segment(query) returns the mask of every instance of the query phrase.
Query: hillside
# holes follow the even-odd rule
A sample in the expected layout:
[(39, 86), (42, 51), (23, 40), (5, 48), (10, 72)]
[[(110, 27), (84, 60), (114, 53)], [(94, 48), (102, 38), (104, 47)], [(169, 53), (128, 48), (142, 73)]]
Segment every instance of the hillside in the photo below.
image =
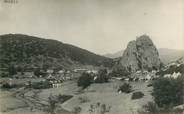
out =
[(0, 35), (0, 52), (1, 53), (0, 58), (1, 67), (5, 67), (5, 68), (9, 66), (20, 67), (28, 68), (41, 67), (55, 67), (53, 68), (59, 67), (63, 67), (70, 68), (71, 66), (80, 65), (93, 65), (98, 66), (102, 65), (107, 66), (111, 66), (112, 60), (108, 58), (101, 56), (75, 46), (68, 44), (63, 43), (55, 40), (45, 39), (40, 38), (26, 35), (18, 34), (8, 34), (4, 35)]
[(178, 59), (182, 57), (184, 57), (184, 50), (180, 50), (170, 49), (164, 48), (160, 48), (159, 50), (160, 58), (162, 61), (162, 62), (166, 64), (170, 62)]
[(104, 54), (105, 57), (112, 58), (118, 58), (122, 56), (124, 51), (125, 50), (121, 50), (119, 51), (114, 53), (110, 53)]

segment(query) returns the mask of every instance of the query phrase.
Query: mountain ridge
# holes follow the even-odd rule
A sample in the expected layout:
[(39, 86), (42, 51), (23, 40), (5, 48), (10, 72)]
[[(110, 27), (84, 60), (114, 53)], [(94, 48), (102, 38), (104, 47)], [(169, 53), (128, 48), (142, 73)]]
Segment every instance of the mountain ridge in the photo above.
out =
[(0, 59), (1, 63), (1, 67), (6, 67), (10, 65), (12, 65), (18, 67), (22, 66), (23, 67), (42, 67), (46, 66), (55, 67), (69, 67), (71, 66), (80, 64), (81, 65), (90, 65), (99, 66), (101, 65), (109, 67), (112, 62), (112, 59), (99, 55), (93, 53), (89, 51), (70, 44), (64, 43), (56, 40), (39, 38), (39, 37), (32, 36), (21, 34), (7, 34), (3, 35), (0, 35), (0, 50), (1, 54)]

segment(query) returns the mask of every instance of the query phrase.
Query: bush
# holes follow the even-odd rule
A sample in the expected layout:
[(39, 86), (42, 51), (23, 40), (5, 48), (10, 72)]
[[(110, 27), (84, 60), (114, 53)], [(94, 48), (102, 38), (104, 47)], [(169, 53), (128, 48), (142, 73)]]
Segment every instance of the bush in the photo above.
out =
[(80, 107), (74, 107), (73, 112), (75, 114), (79, 114), (82, 110), (82, 108)]
[(119, 87), (118, 92), (120, 91), (126, 93), (130, 93), (132, 91), (132, 87), (129, 83), (125, 83)]
[(92, 82), (93, 78), (90, 74), (86, 73), (82, 73), (81, 78), (80, 76), (77, 83), (79, 87), (80, 86), (84, 89), (89, 86), (90, 86), (90, 85)]
[(153, 84), (151, 83), (146, 86), (149, 87), (153, 86)]
[(3, 89), (9, 89), (16, 88), (24, 86), (20, 84), (19, 85), (15, 84), (10, 84), (6, 82), (7, 83), (3, 83), (1, 87)]
[(32, 88), (37, 89), (46, 89), (51, 87), (51, 84), (47, 81), (42, 81), (40, 82), (34, 82), (31, 86)]
[(58, 103), (56, 99), (55, 100), (54, 96), (50, 95), (48, 98), (48, 105), (49, 103), (48, 112), (51, 114), (55, 114), (56, 104)]
[(2, 83), (2, 88), (7, 89), (9, 89), (14, 88), (8, 83), (4, 83), (3, 85)]
[(154, 98), (155, 103), (160, 107), (166, 108), (172, 106), (176, 106), (182, 104), (184, 99), (183, 99), (184, 94), (182, 90), (184, 90), (184, 77), (182, 76), (176, 79), (170, 78), (161, 78), (157, 80), (154, 81), (153, 86), (153, 92), (152, 94)]
[(97, 78), (95, 81), (95, 83), (103, 83), (108, 82), (109, 78), (109, 76), (107, 74), (107, 70), (106, 69), (103, 69), (99, 70)]
[(131, 99), (139, 99), (143, 97), (144, 95), (144, 93), (143, 93), (139, 91), (140, 92), (137, 92), (133, 93)]
[(110, 113), (111, 107), (111, 106), (104, 104), (100, 104), (102, 103), (98, 102), (94, 104), (91, 104), (89, 110), (87, 110), (91, 113), (89, 114), (101, 114)]
[(90, 101), (85, 95), (84, 97), (80, 97), (78, 98), (80, 102), (81, 103), (85, 103)]
[(145, 105), (143, 105), (142, 109), (143, 107), (143, 110), (138, 112), (138, 114), (183, 114), (183, 110), (181, 109), (177, 109), (169, 108), (169, 107), (166, 109), (158, 107), (159, 106), (155, 103), (153, 102), (149, 102)]
[(159, 107), (153, 102), (148, 102), (147, 104), (143, 105), (143, 109), (144, 111), (142, 112), (147, 112), (156, 113), (160, 111)]
[(68, 100), (72, 98), (74, 96), (70, 95), (63, 95), (59, 94), (58, 97), (58, 101), (61, 103), (63, 103)]

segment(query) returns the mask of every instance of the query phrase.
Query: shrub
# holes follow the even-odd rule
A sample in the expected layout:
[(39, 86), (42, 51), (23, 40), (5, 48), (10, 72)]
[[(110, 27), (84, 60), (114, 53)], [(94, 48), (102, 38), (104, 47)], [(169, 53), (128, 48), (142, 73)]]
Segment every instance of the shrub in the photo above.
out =
[(84, 89), (89, 86), (90, 86), (90, 85), (92, 82), (93, 78), (90, 74), (86, 73), (82, 73), (81, 78), (80, 76), (77, 83), (79, 87), (80, 86)]
[(81, 107), (74, 107), (73, 112), (75, 114), (79, 114), (81, 111), (82, 110)]
[(143, 97), (144, 95), (145, 94), (139, 91), (134, 93), (133, 92), (131, 99), (139, 99)]
[(42, 81), (40, 82), (36, 82), (32, 83), (32, 88), (37, 89), (46, 89), (51, 87), (51, 84), (47, 81)]
[(138, 114), (183, 114), (183, 110), (181, 109), (175, 109), (168, 107), (167, 109), (158, 107), (159, 106), (155, 103), (153, 102), (149, 102), (141, 107), (144, 109), (142, 111), (138, 111)]
[(132, 87), (129, 83), (125, 83), (119, 87), (118, 92), (120, 91), (126, 93), (130, 93), (132, 91)]
[(142, 112), (147, 112), (156, 113), (160, 111), (159, 107), (155, 104), (157, 103), (151, 102), (146, 103), (148, 104), (143, 105), (143, 109), (144, 111)]
[(153, 86), (153, 84), (151, 83), (146, 86), (149, 87)]
[(74, 96), (70, 95), (63, 95), (59, 94), (58, 97), (58, 101), (61, 103), (63, 103), (68, 100), (72, 98)]
[(22, 87), (24, 85), (20, 84), (19, 85), (17, 84), (10, 84), (6, 82), (7, 83), (3, 83), (1, 87), (3, 89), (9, 89)]
[(8, 83), (4, 83), (3, 85), (2, 83), (2, 88), (7, 89), (9, 89), (14, 88)]
[(50, 114), (54, 114), (55, 112), (57, 101), (51, 94), (48, 98), (48, 105), (49, 103), (48, 111)]
[(184, 94), (182, 90), (184, 90), (184, 77), (182, 76), (176, 79), (170, 78), (159, 78), (159, 79), (154, 81), (153, 86), (153, 92), (152, 94), (154, 98), (155, 103), (160, 107), (167, 108), (165, 107), (176, 106), (182, 104), (184, 99), (183, 99)]
[(80, 103), (85, 103), (91, 101), (85, 96), (77, 98), (79, 99)]
[(99, 70), (97, 78), (95, 81), (95, 83), (103, 83), (108, 82), (109, 78), (109, 76), (107, 74), (107, 70), (106, 69), (103, 69)]
[(102, 103), (98, 102), (94, 104), (91, 104), (89, 110), (87, 110), (91, 113), (89, 114), (101, 114), (110, 113), (111, 108), (112, 107), (105, 104), (100, 104)]

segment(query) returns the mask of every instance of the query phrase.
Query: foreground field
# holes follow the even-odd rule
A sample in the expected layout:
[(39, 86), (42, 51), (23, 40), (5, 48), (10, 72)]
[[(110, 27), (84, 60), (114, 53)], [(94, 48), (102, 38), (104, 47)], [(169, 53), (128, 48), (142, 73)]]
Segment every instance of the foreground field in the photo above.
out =
[[(81, 90), (81, 88), (77, 87), (76, 81), (68, 81), (63, 83), (61, 87), (57, 88), (53, 88), (40, 90), (32, 90), (34, 89), (27, 90), (23, 88), (21, 88), (18, 90), (11, 90), (9, 91), (5, 90), (1, 90), (0, 97), (0, 103), (1, 109), (0, 107), (1, 112), (12, 113), (33, 113), (45, 113), (44, 108), (44, 107), (48, 106), (48, 97), (51, 95), (60, 95), (58, 94), (67, 95), (72, 95), (73, 97), (67, 101), (62, 104), (59, 104), (60, 113), (61, 112), (67, 113), (73, 111), (75, 107), (80, 107), (82, 108), (81, 113), (89, 113), (90, 105), (93, 105), (97, 103), (104, 104), (107, 106), (111, 107), (110, 110), (111, 113), (123, 113), (121, 114), (130, 113), (135, 113), (145, 104), (149, 101), (152, 101), (152, 97), (150, 94), (151, 90), (152, 92), (152, 87), (147, 87), (148, 83), (146, 82), (135, 82), (129, 83), (133, 86), (133, 92), (130, 93), (128, 94), (122, 93), (118, 93), (117, 91), (119, 86), (123, 84), (125, 82), (117, 81), (112, 81), (108, 83), (98, 84), (93, 84), (89, 87), (84, 90)], [(141, 91), (144, 93), (144, 97), (140, 99), (132, 100), (131, 101), (131, 97), (132, 93), (137, 91)]]
[[(85, 91), (80, 94), (75, 95), (75, 97), (74, 97), (68, 101), (62, 104), (62, 107), (67, 110), (71, 111), (76, 107), (80, 106), (82, 109), (82, 113), (89, 113), (90, 105), (93, 104), (99, 103), (102, 104), (106, 104), (106, 105), (111, 107), (110, 113), (133, 113), (137, 112), (137, 110), (141, 109), (142, 105), (146, 104), (148, 101), (152, 101), (152, 97), (150, 94), (150, 93), (152, 89), (151, 87), (147, 87), (147, 83), (140, 82), (132, 83), (131, 84), (133, 87), (133, 91), (142, 91), (145, 95), (143, 98), (135, 100), (131, 100), (131, 98), (132, 92), (128, 94), (123, 93), (119, 93), (117, 92), (118, 88), (123, 82), (117, 81), (108, 83), (100, 84), (92, 84), (89, 88), (85, 89)], [(81, 102), (81, 99), (88, 99), (84, 102)]]

